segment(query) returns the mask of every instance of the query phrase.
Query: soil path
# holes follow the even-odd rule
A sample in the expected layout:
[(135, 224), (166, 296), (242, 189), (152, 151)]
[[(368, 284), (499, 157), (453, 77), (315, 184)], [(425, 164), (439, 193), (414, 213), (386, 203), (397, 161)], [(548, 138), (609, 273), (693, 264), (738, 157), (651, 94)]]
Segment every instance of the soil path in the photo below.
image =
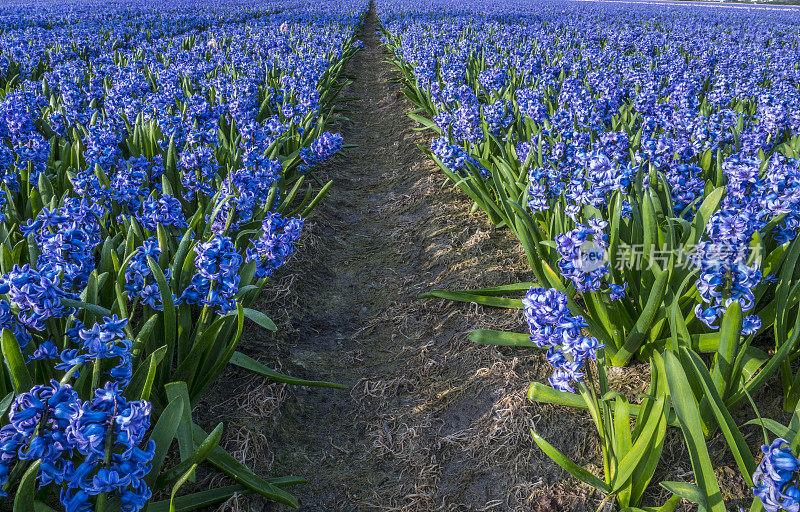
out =
[[(306, 225), (306, 234), (295, 258), (270, 283), (276, 293), (259, 306), (279, 324), (278, 334), (271, 335), (250, 324), (241, 346), (244, 352), (292, 375), (345, 383), (350, 390), (287, 387), (231, 370), (208, 402), (208, 413), (227, 418), (226, 448), (263, 474), (304, 476), (310, 483), (292, 489), (306, 512), (400, 511), (582, 510), (587, 498), (573, 488), (558, 490), (563, 474), (532, 447), (528, 432), (534, 422), (571, 456), (594, 451), (581, 431), (588, 423), (581, 414), (566, 421), (550, 408), (531, 405), (524, 398), (529, 381), (544, 378), (548, 370), (540, 354), (506, 351), (471, 344), (465, 335), (473, 328), (520, 330), (525, 326), (519, 313), (416, 297), (433, 288), (467, 289), (529, 280), (518, 243), (505, 231), (492, 229), (482, 213), (469, 215), (469, 206), (415, 146), (429, 143), (430, 134), (414, 131), (406, 114), (413, 107), (401, 93), (376, 32), (377, 18), (372, 10), (360, 36), (366, 47), (348, 64), (353, 83), (344, 90), (348, 119), (337, 126), (347, 144), (356, 144), (323, 170), (323, 178), (334, 180), (334, 189)], [(254, 497), (234, 497), (222, 509), (255, 511), (285, 509)]]

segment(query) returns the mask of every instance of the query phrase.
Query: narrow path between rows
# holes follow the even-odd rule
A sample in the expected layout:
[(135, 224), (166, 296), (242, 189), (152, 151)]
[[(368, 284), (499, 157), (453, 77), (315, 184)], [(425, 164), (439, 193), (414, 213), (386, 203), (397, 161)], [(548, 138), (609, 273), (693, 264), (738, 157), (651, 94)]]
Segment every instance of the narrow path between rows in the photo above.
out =
[[(472, 345), (465, 336), (473, 328), (519, 330), (524, 325), (518, 313), (416, 297), (433, 288), (465, 289), (529, 280), (518, 243), (505, 231), (492, 229), (482, 214), (469, 214), (470, 203), (443, 183), (443, 177), (415, 146), (429, 144), (429, 133), (415, 132), (406, 114), (413, 107), (402, 94), (376, 32), (377, 20), (373, 8), (360, 36), (366, 46), (348, 65), (354, 82), (343, 91), (349, 120), (338, 123), (346, 144), (356, 144), (321, 171), (322, 178), (335, 180), (333, 190), (309, 221), (299, 252), (270, 284), (276, 293), (258, 306), (280, 326), (276, 336), (249, 326), (241, 350), (294, 376), (345, 383), (350, 390), (287, 387), (231, 370), (209, 402), (209, 413), (227, 419), (226, 448), (263, 474), (304, 476), (310, 483), (292, 489), (305, 512), (412, 511), (567, 510), (586, 501), (580, 490), (548, 485), (562, 474), (533, 447), (528, 432), (535, 419), (539, 431), (549, 432), (571, 456), (593, 451), (581, 432), (589, 423), (581, 414), (565, 419), (551, 409), (531, 405), (523, 398), (529, 381), (543, 378), (548, 370), (541, 356)], [(286, 510), (256, 497), (234, 497), (221, 510)]]

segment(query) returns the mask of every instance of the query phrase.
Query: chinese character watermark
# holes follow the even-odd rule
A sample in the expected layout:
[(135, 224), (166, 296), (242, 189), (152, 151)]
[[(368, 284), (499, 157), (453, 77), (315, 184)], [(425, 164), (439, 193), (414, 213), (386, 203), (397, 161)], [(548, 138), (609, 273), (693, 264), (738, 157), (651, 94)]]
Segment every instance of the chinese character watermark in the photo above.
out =
[(617, 271), (628, 270), (649, 270), (655, 265), (664, 268), (672, 263), (677, 268), (687, 269), (705, 267), (721, 267), (730, 268), (742, 265), (754, 265), (759, 266), (762, 260), (761, 253), (761, 247), (757, 245), (753, 247), (739, 245), (705, 242), (698, 244), (681, 244), (674, 248), (670, 248), (665, 245), (658, 247), (653, 244), (648, 248), (643, 244), (628, 244), (622, 243), (618, 246), (613, 266)]

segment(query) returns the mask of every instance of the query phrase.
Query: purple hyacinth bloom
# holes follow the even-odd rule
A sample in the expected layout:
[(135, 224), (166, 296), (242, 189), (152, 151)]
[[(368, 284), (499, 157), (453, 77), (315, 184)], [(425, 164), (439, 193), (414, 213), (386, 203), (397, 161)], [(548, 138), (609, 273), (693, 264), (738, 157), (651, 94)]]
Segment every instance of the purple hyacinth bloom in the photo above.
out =
[(567, 305), (567, 297), (554, 289), (531, 288), (523, 300), (524, 313), (529, 326), (532, 342), (542, 348), (547, 348), (547, 359), (556, 370), (550, 378), (550, 386), (563, 391), (574, 392), (572, 382), (581, 382), (583, 378), (582, 366), (587, 359), (595, 360), (597, 351), (605, 347), (594, 338), (582, 335), (582, 329), (588, 325), (582, 316), (573, 316)]
[(753, 476), (754, 487), (753, 492), (754, 496), (761, 500), (767, 512), (800, 512), (800, 491), (798, 487), (797, 473), (800, 468), (800, 461), (791, 451), (788, 441), (778, 438), (770, 445), (763, 445), (762, 450), (765, 455)]

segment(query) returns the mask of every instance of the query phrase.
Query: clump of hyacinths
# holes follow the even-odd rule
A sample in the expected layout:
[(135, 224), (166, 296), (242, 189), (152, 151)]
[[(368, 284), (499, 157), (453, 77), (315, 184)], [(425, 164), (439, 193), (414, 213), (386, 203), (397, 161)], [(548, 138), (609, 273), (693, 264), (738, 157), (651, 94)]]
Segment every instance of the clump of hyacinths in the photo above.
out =
[[(124, 336), (129, 321), (112, 316), (87, 329), (78, 319), (65, 336), (68, 340), (67, 348), (60, 351), (52, 342), (44, 342), (27, 360), (54, 363), (52, 369), (64, 374), (60, 381), (52, 379), (46, 384), (32, 384), (32, 377), (20, 351), (18, 341), (8, 329), (2, 332), (2, 352), (15, 388), (4, 402), (9, 422), (0, 429), (0, 495), (5, 496), (16, 487), (15, 507), (35, 508), (34, 491), (38, 500), (48, 496), (58, 500), (66, 511), (142, 510), (148, 505), (154, 493), (168, 485), (179, 487), (218, 444), (222, 430), (220, 424), (212, 434), (203, 438), (196, 448), (190, 447), (190, 459), (170, 468), (163, 468), (164, 457), (179, 428), (192, 428), (190, 416), (182, 413), (191, 404), (187, 393), (172, 394), (158, 423), (151, 425), (152, 406), (149, 400), (154, 375), (159, 363), (150, 367), (145, 375), (132, 372), (132, 342)], [(174, 506), (174, 496), (159, 506)], [(278, 493), (277, 499), (288, 500), (288, 495)], [(185, 383), (176, 383), (167, 388), (177, 386), (185, 390)]]
[[(622, 395), (610, 393), (604, 367), (603, 346), (595, 338), (582, 334), (586, 324), (582, 316), (574, 316), (569, 308), (567, 296), (552, 289), (530, 288), (522, 302), (525, 316), (530, 328), (530, 346), (547, 349), (547, 359), (555, 369), (548, 381), (551, 387), (532, 385), (528, 396), (534, 400), (551, 401), (553, 392), (579, 392), (586, 407), (591, 413), (601, 440), (605, 480), (598, 479), (572, 462), (536, 432), (532, 432), (537, 445), (549, 456), (576, 477), (607, 495), (607, 499), (616, 498), (622, 508), (638, 505), (654, 473), (657, 462), (660, 458), (666, 431), (669, 402), (657, 362), (652, 365), (652, 379), (647, 398), (640, 405), (632, 406)], [(636, 427), (631, 433), (629, 415), (636, 417)], [(628, 439), (627, 443), (614, 443), (613, 438)], [(590, 364), (596, 362), (593, 369)]]
[(12, 484), (20, 483), (20, 487), (46, 489), (58, 497), (65, 510), (103, 510), (107, 500), (116, 501), (125, 510), (139, 511), (144, 507), (152, 495), (150, 484), (144, 480), (152, 468), (156, 442), (145, 439), (150, 428), (151, 404), (146, 400), (150, 389), (141, 389), (136, 401), (123, 396), (133, 377), (131, 341), (125, 337), (128, 320), (111, 316), (87, 329), (79, 320), (66, 334), (67, 346), (62, 351), (50, 341), (43, 342), (26, 361), (52, 362), (52, 369), (64, 373), (61, 382), (51, 378), (50, 383), (30, 385), (32, 380), (16, 339), (11, 331), (3, 330), (2, 349), (17, 394), (8, 407), (8, 424), (0, 428), (0, 481), (4, 495)]
[(800, 469), (800, 461), (792, 452), (791, 443), (778, 437), (771, 444), (762, 446), (763, 458), (753, 476), (754, 487), (753, 494), (763, 504), (765, 512), (792, 512), (800, 509), (800, 492), (798, 476)]
[(5, 485), (17, 468), (29, 467), (25, 474), (26, 484), (31, 485), (35, 477), (38, 481), (37, 487), (41, 489), (50, 486), (60, 489), (58, 496), (65, 510), (85, 510), (90, 507), (101, 508), (97, 501), (117, 500), (123, 510), (139, 511), (144, 507), (153, 494), (144, 479), (150, 471), (156, 443), (151, 439), (145, 443), (145, 436), (150, 426), (151, 405), (145, 400), (127, 402), (116, 384), (110, 382), (96, 392), (92, 399), (83, 401), (69, 384), (61, 385), (54, 380), (48, 385), (36, 385), (29, 391), (16, 396), (8, 412), (9, 424), (0, 429), (0, 482)]
[(522, 301), (525, 315), (531, 332), (530, 341), (537, 347), (547, 349), (547, 360), (556, 370), (548, 381), (554, 389), (574, 393), (573, 383), (583, 382), (585, 361), (596, 360), (597, 352), (605, 347), (592, 337), (583, 335), (582, 331), (587, 325), (582, 316), (573, 316), (568, 306), (568, 297), (552, 289), (531, 288)]

